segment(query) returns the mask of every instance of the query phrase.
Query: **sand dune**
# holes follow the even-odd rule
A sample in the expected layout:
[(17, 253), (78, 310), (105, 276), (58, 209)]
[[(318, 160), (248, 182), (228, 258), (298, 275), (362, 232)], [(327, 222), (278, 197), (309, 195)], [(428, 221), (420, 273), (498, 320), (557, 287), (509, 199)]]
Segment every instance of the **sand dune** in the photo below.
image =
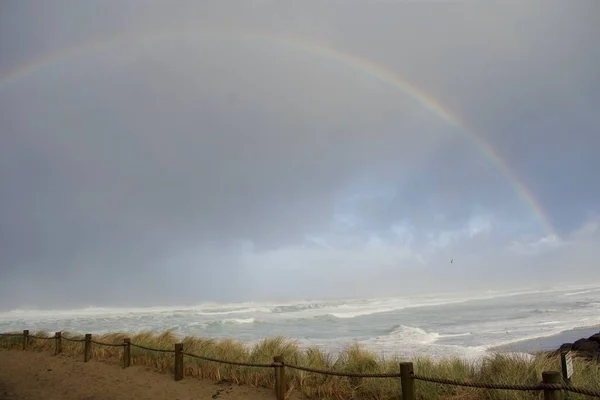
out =
[(125, 369), (115, 365), (94, 361), (86, 363), (79, 359), (63, 355), (53, 356), (44, 352), (9, 350), (0, 350), (0, 400), (42, 400), (53, 399), (76, 400), (117, 400), (146, 399), (150, 400), (167, 399), (179, 400), (196, 399), (228, 399), (273, 400), (275, 396), (272, 390), (226, 384), (222, 384), (190, 378), (175, 382), (171, 375), (158, 373), (147, 367), (135, 366)]

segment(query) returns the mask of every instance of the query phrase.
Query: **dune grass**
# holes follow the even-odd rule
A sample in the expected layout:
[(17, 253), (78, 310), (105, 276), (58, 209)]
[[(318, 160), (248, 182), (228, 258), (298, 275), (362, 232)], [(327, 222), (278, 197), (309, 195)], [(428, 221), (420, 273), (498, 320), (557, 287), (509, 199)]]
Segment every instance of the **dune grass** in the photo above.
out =
[[(185, 352), (219, 359), (257, 363), (271, 363), (274, 355), (283, 355), (286, 362), (318, 369), (364, 373), (385, 372), (398, 372), (400, 359), (395, 358), (385, 359), (352, 344), (335, 357), (315, 348), (301, 348), (294, 341), (281, 337), (267, 338), (251, 348), (233, 340), (219, 340), (187, 336), (183, 341)], [(541, 371), (560, 370), (560, 359), (555, 355), (539, 354), (530, 359), (518, 355), (496, 353), (490, 355), (477, 365), (457, 358), (434, 360), (421, 358), (413, 359), (415, 374), (475, 382), (518, 384), (535, 384), (541, 382)], [(286, 371), (290, 391), (300, 392), (310, 399), (368, 399), (379, 400), (400, 398), (400, 388), (399, 379), (384, 378), (351, 378), (327, 376), (288, 369)], [(184, 377), (193, 377), (270, 388), (274, 387), (273, 369), (267, 368), (239, 367), (184, 357)], [(503, 390), (488, 390), (442, 385), (416, 381), (416, 396), (421, 399), (439, 399), (468, 400), (485, 399), (496, 400), (539, 399), (544, 398), (542, 392), (522, 392)], [(148, 347), (171, 350), (179, 340), (171, 331), (160, 334), (148, 332), (131, 335), (120, 333), (93, 336), (93, 340), (107, 343), (122, 344), (125, 337), (130, 337), (132, 343)], [(133, 365), (146, 365), (162, 372), (173, 372), (174, 354), (154, 352), (131, 347), (131, 360)], [(575, 358), (573, 385), (592, 389), (600, 390), (600, 364)], [(92, 359), (115, 363), (122, 363), (123, 348), (94, 345), (92, 349)], [(54, 340), (30, 339), (29, 350), (54, 352)], [(62, 340), (63, 354), (83, 357), (83, 343), (74, 343)], [(0, 348), (22, 348), (22, 337), (0, 337)], [(81, 339), (85, 336), (64, 332), (62, 336)], [(34, 336), (45, 337), (52, 336), (44, 332), (35, 332)], [(570, 394), (573, 400), (587, 398), (576, 394)]]

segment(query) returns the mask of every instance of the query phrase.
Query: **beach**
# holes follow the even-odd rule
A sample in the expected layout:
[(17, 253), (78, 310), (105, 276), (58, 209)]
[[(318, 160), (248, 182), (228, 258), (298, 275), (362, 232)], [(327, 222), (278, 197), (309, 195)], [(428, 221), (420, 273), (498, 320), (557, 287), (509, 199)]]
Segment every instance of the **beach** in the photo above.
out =
[[(367, 299), (265, 303), (200, 304), (195, 306), (108, 309), (94, 307), (70, 310), (44, 310), (18, 309), (0, 313), (0, 332), (22, 332), (25, 328), (37, 336), (48, 337), (60, 330), (65, 338), (82, 338), (84, 333), (91, 333), (94, 340), (115, 345), (122, 344), (125, 337), (137, 345), (172, 351), (176, 343), (182, 342), (187, 352), (216, 359), (271, 364), (275, 355), (283, 355), (294, 364), (321, 370), (397, 373), (400, 361), (415, 360), (415, 370), (426, 375), (512, 384), (536, 384), (541, 378), (540, 371), (560, 369), (559, 358), (532, 354), (555, 349), (564, 344), (600, 331), (600, 291), (598, 287), (573, 287), (554, 289)], [(185, 357), (185, 380), (174, 382), (172, 356), (136, 348), (131, 349), (133, 367), (122, 370), (122, 347), (92, 346), (92, 361), (84, 365), (82, 343), (62, 342), (63, 355), (53, 358), (54, 340), (31, 340), (29, 352), (20, 352), (22, 338), (3, 339), (0, 364), (4, 398), (33, 398), (48, 391), (62, 398), (85, 399), (118, 398), (155, 398), (155, 393), (161, 393), (161, 398), (272, 398), (272, 390), (262, 389), (273, 385), (271, 371), (227, 366)], [(294, 395), (316, 398), (327, 392), (331, 397), (394, 399), (399, 386), (394, 379), (364, 380), (355, 386), (345, 378), (326, 377), (287, 370)], [(577, 363), (576, 384), (586, 387), (600, 387), (596, 365)], [(464, 389), (425, 385), (419, 390), (457, 395), (469, 394)], [(481, 370), (477, 367), (482, 358), (491, 358)], [(111, 393), (95, 388), (107, 386), (109, 381)], [(225, 379), (236, 384), (217, 385)]]
[[(22, 337), (5, 337), (0, 354), (0, 400), (26, 400), (56, 398), (71, 400), (180, 399), (274, 399), (272, 372), (261, 368), (228, 367), (216, 362), (202, 362), (185, 356), (183, 380), (174, 381), (172, 358), (153, 352), (134, 352), (131, 367), (123, 369), (122, 349), (97, 345), (91, 346), (91, 360), (83, 363), (81, 343), (63, 342), (61, 355), (53, 355), (54, 339), (46, 340), (39, 334), (29, 340), (28, 350), (22, 350)], [(526, 359), (516, 354), (496, 353), (480, 365), (466, 363), (457, 359), (434, 362), (425, 359), (413, 360), (414, 371), (427, 379), (442, 379), (483, 384), (479, 389), (417, 381), (418, 399), (455, 400), (459, 399), (482, 400), (533, 400), (539, 398), (539, 393), (508, 390), (516, 385), (537, 385), (541, 379), (541, 371), (559, 371), (559, 358), (554, 354), (536, 354)], [(360, 379), (301, 372), (286, 363), (287, 399), (369, 399), (392, 400), (399, 398), (400, 382), (397, 378), (380, 379), (367, 377)], [(398, 373), (398, 360), (378, 360), (371, 354), (352, 348), (340, 359), (327, 361), (327, 357), (310, 352), (292, 354), (293, 349), (287, 348), (287, 359), (295, 360), (298, 364), (312, 369), (365, 374), (382, 373)], [(600, 393), (598, 363), (575, 357), (572, 385)], [(271, 340), (255, 353), (283, 354), (285, 347), (277, 346), (277, 340)], [(214, 354), (219, 343), (197, 343), (209, 354)], [(118, 336), (109, 335), (96, 339), (105, 343), (119, 343)], [(485, 389), (489, 383), (508, 385), (505, 390), (499, 391)], [(145, 337), (157, 347), (166, 336)], [(221, 342), (220, 354), (227, 348), (232, 349), (232, 343)], [(232, 353), (223, 358), (240, 360), (240, 356)], [(195, 354), (194, 342), (188, 340), (187, 347)], [(573, 395), (572, 400), (584, 400), (583, 396)], [(246, 354), (249, 360), (256, 359), (255, 355)], [(138, 344), (144, 337), (134, 337)]]
[[(370, 399), (397, 400), (400, 387), (398, 375), (401, 359), (385, 359), (357, 346), (349, 347), (337, 358), (315, 349), (302, 349), (287, 338), (267, 338), (251, 349), (238, 342), (188, 337), (184, 341), (183, 380), (176, 382), (174, 378), (174, 354), (168, 353), (179, 339), (172, 333), (132, 335), (129, 352), (122, 345), (125, 335), (116, 333), (96, 336), (89, 342), (87, 363), (83, 362), (85, 351), (81, 336), (62, 336), (58, 341), (42, 332), (33, 332), (26, 341), (21, 335), (3, 335), (0, 344), (0, 399), (34, 399), (41, 398), (90, 399), (160, 398), (201, 399), (238, 398), (253, 399), (274, 398), (274, 371), (270, 363), (275, 355), (281, 355), (285, 361), (285, 374), (289, 399)], [(456, 358), (441, 360), (422, 358), (411, 360), (414, 372), (422, 377), (416, 384), (420, 399), (455, 399), (467, 397), (472, 400), (538, 399), (537, 392), (514, 392), (509, 388), (518, 385), (537, 385), (542, 378), (542, 371), (560, 371), (560, 360), (555, 351), (526, 356), (514, 353), (490, 353), (480, 362), (470, 362)], [(600, 392), (599, 363), (577, 356), (573, 361), (575, 373), (572, 378), (573, 386)], [(478, 389), (446, 384), (435, 380), (441, 378), (461, 382), (471, 382), (483, 385)], [(490, 383), (508, 385), (503, 392), (485, 390)], [(237, 364), (228, 366), (227, 359)], [(385, 378), (373, 377), (385, 373)], [(123, 364), (132, 365), (124, 369)]]
[(26, 328), (32, 331), (87, 333), (95, 335), (113, 332), (126, 332), (131, 333), (172, 331), (180, 340), (188, 336), (233, 339), (252, 346), (265, 337), (282, 336), (292, 339), (304, 348), (315, 346), (334, 354), (355, 343), (380, 355), (408, 358), (423, 356), (435, 358), (448, 357), (460, 357), (472, 360), (480, 358), (496, 348), (529, 352), (538, 348), (557, 347), (561, 345), (553, 338), (577, 328), (594, 329), (600, 324), (600, 288), (587, 286), (519, 290), (494, 292), (490, 291), (382, 298), (327, 300), (307, 300), (283, 302), (207, 303), (194, 305), (116, 308), (103, 308), (93, 307), (65, 310), (16, 309), (0, 313), (0, 332), (21, 331)]
[[(31, 400), (52, 399), (75, 400), (125, 400), (136, 399), (140, 400), (177, 399), (181, 400), (194, 399), (227, 399), (270, 400), (275, 398), (273, 390), (228, 384), (219, 384), (212, 381), (197, 379), (185, 379), (176, 383), (171, 374), (155, 372), (152, 368), (139, 365), (124, 369), (118, 365), (92, 360), (86, 363), (79, 358), (64, 355), (54, 356), (47, 352), (8, 350), (0, 350), (0, 400)], [(291, 399), (300, 399), (292, 394)]]
[(563, 343), (572, 343), (582, 338), (587, 338), (592, 335), (600, 332), (600, 324), (592, 327), (574, 329), (561, 332), (552, 336), (519, 341), (502, 346), (491, 348), (489, 351), (526, 353), (531, 354), (539, 352), (556, 351)]

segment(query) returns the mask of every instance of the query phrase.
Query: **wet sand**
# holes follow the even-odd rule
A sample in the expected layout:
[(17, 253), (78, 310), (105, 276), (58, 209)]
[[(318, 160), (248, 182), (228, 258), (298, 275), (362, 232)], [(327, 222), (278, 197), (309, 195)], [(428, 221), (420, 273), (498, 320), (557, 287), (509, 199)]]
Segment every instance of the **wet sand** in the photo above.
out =
[[(182, 381), (176, 382), (170, 374), (159, 373), (146, 366), (135, 366), (125, 369), (115, 364), (109, 364), (92, 360), (86, 363), (79, 359), (63, 355), (55, 356), (43, 352), (12, 350), (0, 350), (0, 400), (40, 400), (53, 399), (76, 400), (117, 400), (146, 399), (150, 400), (167, 399), (177, 400), (200, 399), (228, 399), (273, 400), (275, 396), (273, 390), (226, 384), (221, 384), (189, 377), (185, 377)], [(298, 400), (302, 397), (294, 393), (289, 399)]]
[(588, 337), (600, 331), (600, 325), (586, 328), (579, 328), (562, 332), (552, 336), (520, 341), (491, 349), (492, 351), (505, 352), (519, 352), (532, 354), (537, 352), (554, 351), (558, 349), (563, 343), (572, 343), (579, 339)]

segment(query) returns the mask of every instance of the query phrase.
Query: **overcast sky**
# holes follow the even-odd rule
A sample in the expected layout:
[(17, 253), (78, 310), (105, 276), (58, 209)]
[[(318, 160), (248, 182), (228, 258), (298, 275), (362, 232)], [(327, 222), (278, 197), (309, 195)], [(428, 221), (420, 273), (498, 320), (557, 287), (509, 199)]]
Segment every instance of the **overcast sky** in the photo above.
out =
[[(53, 1), (3, 0), (0, 11), (0, 308), (194, 304), (199, 302), (395, 295), (564, 284), (600, 282), (600, 44), (600, 1), (465, 2), (451, 1), (174, 1)], [(454, 127), (438, 113), (373, 73), (375, 66), (398, 75), (462, 123)], [(362, 60), (371, 70), (355, 67), (322, 46)], [(488, 144), (511, 172), (507, 174), (473, 137)]]

